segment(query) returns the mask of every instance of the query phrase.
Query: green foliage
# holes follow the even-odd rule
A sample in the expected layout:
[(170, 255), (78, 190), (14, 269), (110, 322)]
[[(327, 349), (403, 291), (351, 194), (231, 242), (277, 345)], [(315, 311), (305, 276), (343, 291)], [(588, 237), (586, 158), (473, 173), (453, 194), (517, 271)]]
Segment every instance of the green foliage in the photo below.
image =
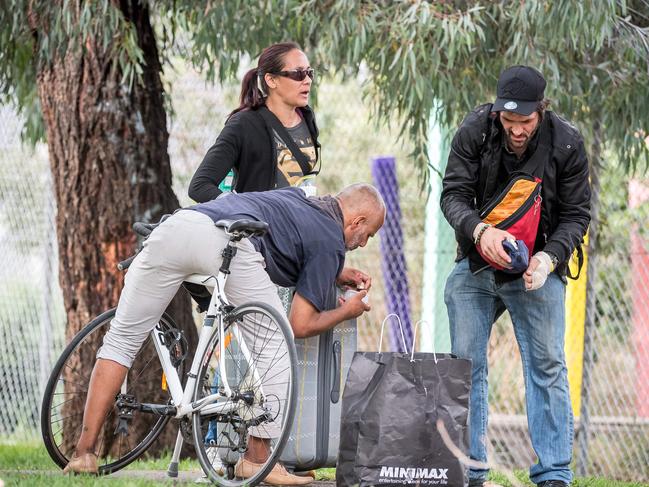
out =
[[(625, 242), (625, 251), (628, 252), (632, 230), (637, 231), (645, 240), (649, 240), (649, 227), (646, 223), (649, 219), (649, 202), (642, 203), (633, 208), (629, 208), (629, 180), (634, 176), (626, 174), (619, 167), (612, 167), (601, 173), (601, 185), (600, 232), (598, 236), (598, 250), (605, 255), (612, 254), (620, 251), (621, 242)], [(611, 166), (617, 166), (614, 155), (607, 153), (606, 158), (614, 162)]]
[(37, 101), (38, 97), (36, 82), (36, 72), (33, 60), (33, 47), (27, 24), (27, 17), (24, 9), (18, 9), (15, 2), (3, 1), (0, 10), (0, 102), (12, 101), (26, 117), (26, 125), (22, 132), (34, 136), (36, 140), (43, 135), (43, 126)]
[[(235, 76), (242, 58), (257, 56), (266, 45), (290, 38), (304, 45), (316, 66), (338, 73), (367, 73), (365, 92), (380, 119), (388, 121), (398, 115), (403, 133), (408, 135), (414, 144), (413, 156), (422, 176), (426, 177), (428, 128), (431, 112), (446, 127), (453, 129), (471, 107), (494, 98), (497, 75), (505, 67), (519, 62), (537, 66), (548, 78), (548, 93), (558, 112), (575, 122), (589, 140), (596, 121), (603, 132), (605, 146), (615, 152), (625, 167), (633, 169), (639, 163), (649, 164), (649, 151), (643, 141), (649, 126), (649, 114), (643, 103), (649, 98), (649, 2), (645, 0), (528, 1), (524, 2), (497, 1), (489, 2), (458, 0), (437, 3), (423, 0), (340, 0), (174, 1), (144, 2), (152, 12), (163, 60), (179, 54), (205, 70), (210, 78), (224, 80)], [(14, 98), (22, 108), (33, 107), (35, 68), (70, 49), (85, 48), (87, 39), (100, 39), (104, 48), (109, 48), (126, 85), (136, 80), (143, 60), (128, 15), (108, 0), (93, 2), (7, 0), (0, 16), (0, 94)]]
[(68, 54), (91, 49), (105, 54), (105, 69), (118, 70), (122, 75), (122, 83), (130, 88), (142, 72), (143, 56), (137, 40), (134, 26), (117, 4), (109, 0), (82, 2), (67, 0), (53, 2), (48, 0), (29, 1), (25, 0), (4, 0), (0, 13), (0, 102), (12, 101), (27, 119), (22, 135), (33, 143), (45, 135), (39, 106), (36, 81), (38, 73), (45, 69), (56, 59), (64, 59)]
[(630, 3), (613, 1), (564, 2), (560, 1), (494, 2), (433, 2), (418, 1), (366, 2), (350, 1), (322, 2), (312, 0), (302, 3), (299, 9), (310, 38), (317, 33), (317, 48), (332, 64), (354, 66), (367, 65), (371, 74), (367, 87), (369, 95), (378, 102), (379, 113), (387, 120), (396, 110), (404, 119), (404, 127), (415, 143), (415, 154), (419, 168), (424, 166), (428, 115), (434, 108), (436, 99), (441, 104), (436, 118), (448, 128), (453, 128), (471, 107), (494, 99), (496, 82), (499, 72), (508, 65), (522, 63), (534, 65), (543, 71), (548, 81), (548, 93), (560, 113), (575, 122), (588, 138), (595, 120), (599, 120), (607, 142), (627, 166), (634, 166), (641, 155), (649, 163), (649, 152), (641, 139), (649, 125), (649, 118), (641, 100), (649, 99), (647, 30), (649, 7), (645, 1), (636, 2), (635, 16), (630, 16)]
[(295, 37), (299, 22), (295, 14), (298, 2), (290, 0), (261, 0), (254, 2), (243, 0), (232, 0), (224, 2), (215, 2), (209, 0), (194, 2), (170, 2), (169, 10), (160, 9), (161, 17), (168, 20), (173, 29), (187, 39), (187, 43), (177, 43), (173, 45), (182, 55), (193, 62), (195, 66), (205, 69), (209, 79), (218, 79), (222, 81), (236, 74), (242, 55), (258, 56), (262, 49), (275, 42), (289, 39), (300, 40)]

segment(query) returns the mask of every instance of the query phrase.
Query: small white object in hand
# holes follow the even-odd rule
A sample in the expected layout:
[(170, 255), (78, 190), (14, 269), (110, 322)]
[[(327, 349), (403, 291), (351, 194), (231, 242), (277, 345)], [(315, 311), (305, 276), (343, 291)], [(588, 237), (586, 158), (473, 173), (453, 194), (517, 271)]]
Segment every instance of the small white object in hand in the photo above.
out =
[[(350, 299), (355, 295), (360, 291), (352, 290), (354, 289), (349, 289), (347, 290), (346, 290), (343, 296), (343, 297), (346, 301)], [(362, 299), (362, 303), (369, 304), (369, 301), (367, 293)]]

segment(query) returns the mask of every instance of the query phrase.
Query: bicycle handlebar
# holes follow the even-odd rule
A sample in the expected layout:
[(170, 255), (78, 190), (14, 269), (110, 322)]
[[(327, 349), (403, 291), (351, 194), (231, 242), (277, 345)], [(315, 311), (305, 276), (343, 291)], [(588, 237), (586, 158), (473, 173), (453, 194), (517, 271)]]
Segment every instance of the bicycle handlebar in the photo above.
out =
[(145, 237), (149, 235), (153, 230), (157, 224), (153, 224), (140, 222), (135, 222), (133, 225), (133, 230), (138, 234)]
[(118, 270), (122, 271), (126, 270), (130, 266), (134, 259), (135, 259), (136, 255), (134, 255), (118, 263), (117, 266)]
[[(153, 223), (135, 222), (133, 225), (133, 230), (139, 235), (144, 237), (148, 237), (153, 230), (160, 223)], [(117, 266), (118, 270), (122, 271), (126, 270), (130, 266), (134, 259), (137, 254), (137, 251), (136, 254), (118, 263)], [(164, 215), (160, 221), (161, 222), (165, 220), (169, 215)]]

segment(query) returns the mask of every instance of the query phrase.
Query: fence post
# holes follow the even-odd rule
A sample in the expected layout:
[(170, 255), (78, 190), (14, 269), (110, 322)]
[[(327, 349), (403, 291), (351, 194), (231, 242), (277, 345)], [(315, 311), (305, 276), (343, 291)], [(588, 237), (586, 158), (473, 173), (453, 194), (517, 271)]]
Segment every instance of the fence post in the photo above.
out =
[[(565, 342), (564, 346), (572, 408), (574, 417), (580, 417), (584, 355), (584, 338), (586, 315), (586, 299), (588, 276), (588, 252), (584, 250), (584, 265), (577, 280), (569, 280), (566, 288), (565, 331)], [(574, 276), (579, 271), (574, 259), (570, 260), (569, 267)], [(590, 235), (588, 233), (584, 239), (584, 249), (588, 248)]]
[(442, 213), (439, 201), (442, 189), (442, 179), (446, 166), (449, 152), (448, 133), (437, 122), (435, 112), (430, 116), (428, 144), (428, 154), (430, 163), (429, 178), (429, 191), (425, 214), (424, 270), (422, 291), (421, 316), (422, 322), (419, 344), (419, 351), (444, 353), (451, 351), (450, 332), (448, 316), (444, 299), (445, 282), (454, 265), (456, 244), (454, 232)]
[(599, 226), (600, 192), (601, 187), (600, 180), (600, 170), (602, 166), (601, 155), (601, 127), (599, 122), (595, 122), (593, 142), (590, 153), (591, 157), (590, 164), (591, 192), (591, 219), (589, 233), (586, 296), (586, 318), (584, 332), (584, 350), (582, 388), (580, 415), (580, 426), (577, 436), (577, 447), (576, 472), (578, 476), (587, 476), (589, 461), (589, 451), (588, 446), (590, 430), (590, 415), (591, 375), (594, 362), (594, 337), (596, 322), (596, 287), (598, 255), (597, 243)]
[[(413, 342), (407, 270), (403, 247), (403, 233), (401, 225), (401, 211), (399, 202), (398, 185), (396, 175), (395, 158), (390, 156), (372, 158), (372, 173), (374, 181), (386, 204), (386, 218), (380, 233), (380, 247), (382, 259), (382, 271), (384, 276), (386, 300), (388, 312), (397, 314), (400, 318), (404, 331), (406, 345), (409, 350)], [(391, 345), (393, 350), (400, 350), (402, 341), (397, 321), (392, 319), (390, 330)]]

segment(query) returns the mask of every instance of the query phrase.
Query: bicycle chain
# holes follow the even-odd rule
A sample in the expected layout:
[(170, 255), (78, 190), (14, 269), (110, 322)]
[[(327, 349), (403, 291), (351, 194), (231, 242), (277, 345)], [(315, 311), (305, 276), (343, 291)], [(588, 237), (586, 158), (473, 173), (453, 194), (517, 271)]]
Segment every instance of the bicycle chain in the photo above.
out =
[(189, 443), (189, 444), (193, 445), (195, 444), (194, 440), (192, 423), (191, 420), (191, 416), (189, 417), (185, 417), (180, 420), (180, 430), (185, 442)]

